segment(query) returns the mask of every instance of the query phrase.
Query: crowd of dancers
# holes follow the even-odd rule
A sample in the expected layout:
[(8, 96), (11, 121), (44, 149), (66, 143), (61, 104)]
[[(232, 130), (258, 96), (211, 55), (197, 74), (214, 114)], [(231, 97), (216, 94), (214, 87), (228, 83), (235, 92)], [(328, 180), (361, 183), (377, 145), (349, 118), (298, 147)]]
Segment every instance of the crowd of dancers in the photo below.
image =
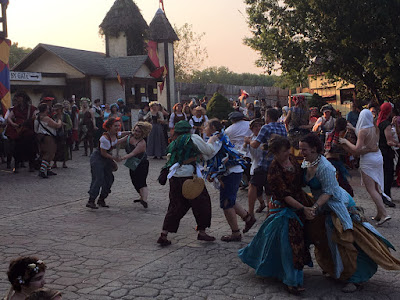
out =
[[(93, 209), (109, 207), (105, 200), (111, 191), (114, 180), (113, 172), (118, 168), (118, 162), (124, 161), (134, 186), (141, 198), (134, 200), (147, 208), (149, 190), (146, 183), (150, 155), (155, 159), (167, 159), (158, 179), (161, 185), (169, 181), (169, 204), (157, 243), (164, 247), (172, 244), (167, 234), (177, 232), (182, 219), (191, 207), (197, 226), (198, 240), (212, 242), (217, 239), (206, 232), (211, 225), (211, 199), (204, 181), (208, 181), (219, 190), (219, 203), (231, 230), (220, 238), (225, 242), (240, 242), (243, 234), (247, 232), (256, 224), (256, 214), (266, 210), (267, 217), (250, 243), (238, 252), (240, 259), (255, 270), (257, 275), (277, 278), (283, 282), (290, 293), (297, 294), (304, 292), (303, 267), (313, 265), (309, 247), (314, 244), (315, 258), (325, 275), (346, 282), (343, 292), (355, 292), (376, 273), (378, 265), (389, 270), (400, 270), (400, 262), (389, 253), (392, 246), (369, 221), (363, 209), (356, 204), (353, 191), (348, 179), (348, 169), (359, 165), (364, 184), (376, 207), (376, 214), (371, 218), (379, 227), (392, 219), (385, 206), (396, 207), (391, 198), (391, 189), (396, 171), (399, 120), (394, 114), (394, 106), (388, 102), (380, 106), (372, 105), (363, 109), (355, 106), (345, 119), (337, 115), (331, 105), (324, 105), (320, 111), (314, 108), (309, 109), (305, 97), (295, 95), (286, 107), (269, 107), (257, 100), (243, 108), (241, 102), (230, 101), (233, 109), (226, 121), (206, 116), (207, 99), (176, 104), (171, 115), (155, 101), (144, 105), (139, 112), (138, 121), (131, 131), (111, 104), (109, 115), (104, 120), (105, 110), (98, 113), (103, 121), (83, 124), (96, 130), (102, 131), (90, 157), (91, 182), (87, 207)], [(29, 264), (16, 276), (9, 278), (16, 295), (26, 282), (23, 276), (39, 274), (41, 263), (37, 260)], [(50, 118), (47, 104), (40, 104), (35, 122), (57, 128), (65, 125), (60, 116)], [(239, 188), (248, 188), (248, 207), (244, 207), (236, 201)], [(41, 148), (42, 158), (41, 172), (49, 172), (50, 157)], [(84, 105), (90, 101), (83, 99), (81, 113), (93, 116), (96, 112)], [(122, 155), (112, 149), (124, 144), (126, 154)], [(34, 263), (38, 270), (35, 274), (30, 269)], [(243, 230), (239, 226), (237, 216), (243, 221)], [(306, 185), (312, 193), (303, 191)], [(260, 205), (255, 209), (257, 200)]]

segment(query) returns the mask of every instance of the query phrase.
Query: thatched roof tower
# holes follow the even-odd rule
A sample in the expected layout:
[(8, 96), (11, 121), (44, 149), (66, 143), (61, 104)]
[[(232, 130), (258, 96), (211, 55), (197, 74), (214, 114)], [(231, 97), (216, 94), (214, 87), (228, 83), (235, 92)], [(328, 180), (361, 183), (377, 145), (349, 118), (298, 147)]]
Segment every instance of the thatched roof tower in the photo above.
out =
[(179, 40), (179, 39), (176, 33), (167, 18), (164, 12), (160, 9), (159, 8), (150, 24), (149, 31), (149, 39), (158, 42), (165, 42), (172, 43), (175, 41)]
[[(138, 7), (132, 0), (116, 0), (100, 25), (100, 33), (106, 36), (106, 52), (107, 56), (122, 56), (121, 51), (121, 47), (126, 48), (126, 56), (141, 55), (146, 54), (145, 40), (147, 37), (147, 33), (149, 28)], [(117, 48), (119, 48), (118, 55), (113, 55), (113, 51)], [(118, 42), (118, 46), (114, 44)], [(124, 55), (125, 51), (122, 51)]]

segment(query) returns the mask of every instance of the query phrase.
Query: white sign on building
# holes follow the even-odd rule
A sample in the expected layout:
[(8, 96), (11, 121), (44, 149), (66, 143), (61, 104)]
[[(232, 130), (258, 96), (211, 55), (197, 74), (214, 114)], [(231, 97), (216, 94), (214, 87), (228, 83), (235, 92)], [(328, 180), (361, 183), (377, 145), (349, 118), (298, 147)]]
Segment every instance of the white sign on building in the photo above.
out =
[(33, 72), (20, 72), (10, 71), (10, 80), (19, 81), (41, 81), (42, 79), (42, 75), (41, 73)]

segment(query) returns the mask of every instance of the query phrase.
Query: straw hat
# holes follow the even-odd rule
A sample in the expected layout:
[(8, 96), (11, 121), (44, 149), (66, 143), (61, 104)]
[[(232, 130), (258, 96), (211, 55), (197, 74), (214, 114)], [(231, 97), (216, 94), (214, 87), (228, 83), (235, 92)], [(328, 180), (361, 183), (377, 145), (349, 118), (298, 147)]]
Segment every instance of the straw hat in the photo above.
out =
[(201, 114), (206, 114), (206, 109), (205, 111), (204, 107), (200, 106), (198, 106), (194, 108), (193, 111), (200, 111), (203, 113)]
[(204, 189), (205, 185), (204, 180), (201, 178), (197, 177), (192, 179), (188, 179), (183, 183), (182, 188), (182, 195), (187, 199), (192, 200), (196, 198), (201, 194)]

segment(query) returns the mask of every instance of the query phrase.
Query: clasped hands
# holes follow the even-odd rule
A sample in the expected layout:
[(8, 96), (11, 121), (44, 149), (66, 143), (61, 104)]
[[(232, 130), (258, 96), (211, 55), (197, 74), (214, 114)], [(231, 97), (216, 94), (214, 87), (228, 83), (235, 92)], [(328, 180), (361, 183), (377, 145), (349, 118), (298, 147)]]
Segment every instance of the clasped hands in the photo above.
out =
[(114, 156), (113, 159), (115, 162), (121, 162), (123, 159), (124, 161), (123, 157), (118, 156)]
[(311, 220), (315, 218), (316, 214), (316, 209), (312, 207), (304, 207), (303, 210), (305, 216), (307, 220)]

